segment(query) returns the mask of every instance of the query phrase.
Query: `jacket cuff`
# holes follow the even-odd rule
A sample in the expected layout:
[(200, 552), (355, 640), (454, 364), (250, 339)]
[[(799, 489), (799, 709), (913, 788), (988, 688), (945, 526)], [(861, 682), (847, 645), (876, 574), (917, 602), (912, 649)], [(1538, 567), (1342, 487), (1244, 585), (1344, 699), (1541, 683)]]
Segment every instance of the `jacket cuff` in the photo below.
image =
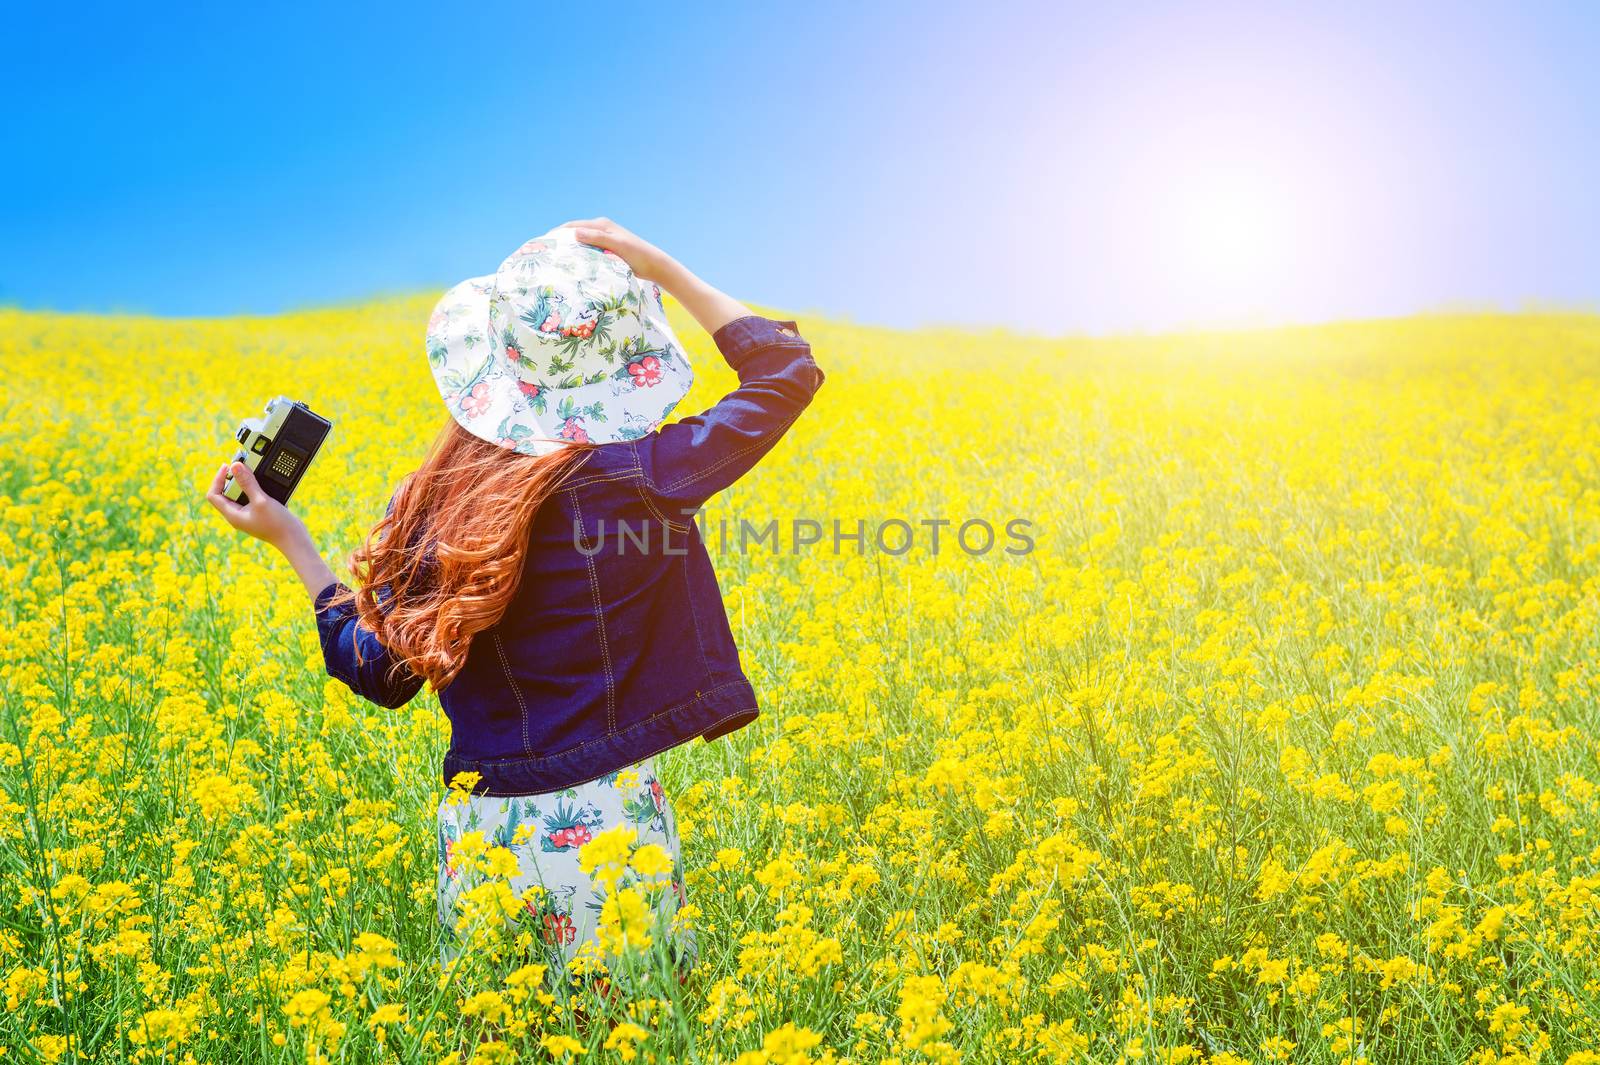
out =
[(314, 611), (319, 617), (329, 611), (329, 603), (336, 593), (344, 587), (343, 583), (337, 579), (331, 582), (316, 594), (313, 601)]
[(740, 317), (726, 323), (713, 334), (713, 340), (726, 361), (737, 371), (756, 352), (773, 347), (789, 347), (809, 349), (810, 345), (800, 334), (795, 320), (776, 320), (753, 314)]

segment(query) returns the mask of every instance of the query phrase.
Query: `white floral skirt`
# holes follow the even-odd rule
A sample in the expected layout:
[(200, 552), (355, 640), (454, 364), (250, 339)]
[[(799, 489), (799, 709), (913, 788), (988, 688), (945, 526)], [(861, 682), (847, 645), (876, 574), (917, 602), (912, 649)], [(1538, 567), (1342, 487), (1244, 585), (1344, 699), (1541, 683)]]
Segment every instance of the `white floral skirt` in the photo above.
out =
[[(445, 932), (440, 961), (448, 968), (471, 943), (461, 926), (463, 914), (497, 912), (501, 919), (531, 931), (536, 960), (546, 964), (556, 986), (568, 971), (584, 971), (589, 959), (600, 959), (613, 979), (627, 974), (620, 971), (664, 961), (682, 974), (698, 960), (693, 932), (678, 914), (687, 901), (676, 820), (650, 758), (588, 783), (554, 792), (516, 796), (447, 794), (438, 807), (438, 919)], [(602, 836), (585, 861), (580, 859), (584, 846)]]

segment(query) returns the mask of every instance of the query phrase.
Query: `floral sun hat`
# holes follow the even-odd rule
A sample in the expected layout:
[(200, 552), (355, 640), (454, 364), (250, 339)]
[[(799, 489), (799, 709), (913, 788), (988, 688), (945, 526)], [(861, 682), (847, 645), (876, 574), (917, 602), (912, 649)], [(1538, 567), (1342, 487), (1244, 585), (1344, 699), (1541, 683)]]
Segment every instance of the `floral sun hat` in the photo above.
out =
[(427, 325), (427, 357), (445, 404), (459, 424), (478, 437), (524, 454), (545, 454), (568, 442), (601, 443), (639, 438), (659, 426), (688, 391), (694, 376), (687, 355), (667, 322), (659, 286), (638, 278), (620, 256), (577, 240), (574, 227), (558, 227), (521, 245), (493, 274), (466, 279), (449, 289), (437, 304)]

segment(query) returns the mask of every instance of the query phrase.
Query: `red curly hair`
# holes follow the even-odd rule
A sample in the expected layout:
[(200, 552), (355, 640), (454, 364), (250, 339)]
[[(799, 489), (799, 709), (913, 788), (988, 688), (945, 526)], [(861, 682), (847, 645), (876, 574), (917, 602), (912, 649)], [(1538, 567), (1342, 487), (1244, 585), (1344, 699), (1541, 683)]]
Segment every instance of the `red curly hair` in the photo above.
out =
[[(391, 509), (350, 556), (350, 569), (360, 588), (339, 590), (332, 602), (337, 605), (354, 603), (361, 623), (372, 631), (394, 660), (391, 671), (395, 679), (407, 668), (429, 681), (435, 691), (443, 690), (463, 667), (473, 636), (499, 622), (519, 587), (532, 522), (540, 507), (585, 460), (596, 445), (571, 443), (543, 456), (523, 455), (477, 437), (449, 417), (420, 467), (402, 482)], [(381, 603), (376, 592), (380, 587), (389, 591)]]

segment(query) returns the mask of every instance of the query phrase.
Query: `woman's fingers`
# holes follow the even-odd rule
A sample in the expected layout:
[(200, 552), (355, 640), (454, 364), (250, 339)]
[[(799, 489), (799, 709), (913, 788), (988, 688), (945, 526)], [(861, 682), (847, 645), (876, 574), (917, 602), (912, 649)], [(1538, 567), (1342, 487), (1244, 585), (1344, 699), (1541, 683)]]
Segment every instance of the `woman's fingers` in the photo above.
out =
[(659, 250), (635, 234), (604, 216), (591, 219), (573, 220), (562, 224), (561, 228), (574, 228), (580, 241), (600, 248), (622, 259), (642, 280), (659, 281), (666, 266), (667, 257)]
[(564, 223), (559, 228), (576, 228), (579, 239), (591, 243), (602, 243), (601, 240), (590, 238), (602, 238), (614, 236), (614, 226), (609, 219), (603, 217), (575, 220)]
[[(248, 505), (255, 502), (258, 498), (259, 487), (249, 467), (240, 462), (222, 465), (214, 477), (205, 497), (225, 515), (240, 515)], [(232, 500), (223, 493), (230, 471), (237, 485), (245, 492), (246, 497), (243, 502)]]
[(208, 489), (205, 498), (230, 524), (237, 528), (239, 524), (237, 520), (242, 508), (223, 494), (229, 467), (225, 464), (219, 468)]
[(258, 497), (258, 484), (251, 469), (244, 462), (236, 461), (232, 464), (232, 471), (235, 480), (246, 493), (250, 501), (254, 502)]
[(206, 495), (207, 500), (220, 511), (226, 515), (239, 509), (239, 505), (224, 494), (229, 468), (225, 463), (214, 477)]
[(605, 249), (617, 249), (621, 243), (617, 236), (607, 231), (580, 227), (576, 229), (576, 234), (579, 240)]
[(586, 243), (609, 249), (616, 249), (624, 246), (629, 234), (607, 217), (601, 216), (595, 218), (574, 220), (562, 224), (559, 228), (575, 228), (578, 239)]

